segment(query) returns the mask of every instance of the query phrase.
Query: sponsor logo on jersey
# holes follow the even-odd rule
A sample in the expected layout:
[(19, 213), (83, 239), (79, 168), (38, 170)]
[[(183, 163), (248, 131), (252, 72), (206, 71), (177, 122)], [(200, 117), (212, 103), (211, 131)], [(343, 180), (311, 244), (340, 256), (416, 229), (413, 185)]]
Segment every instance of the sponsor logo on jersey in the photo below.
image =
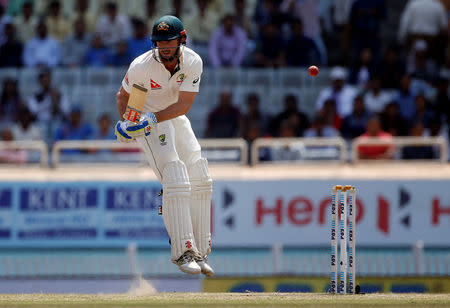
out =
[(194, 86), (199, 80), (199, 77), (198, 77), (194, 79), (192, 83), (193, 83)]
[(192, 245), (190, 241), (186, 241), (185, 243), (185, 247), (189, 249), (192, 248)]
[(177, 82), (180, 83), (182, 83), (183, 82), (185, 78), (185, 75), (186, 74), (182, 73), (177, 77)]
[(152, 79), (150, 80), (151, 84), (151, 90), (157, 90), (161, 89), (161, 86)]
[(166, 139), (166, 138), (165, 134), (160, 134), (162, 135), (159, 135), (160, 144), (163, 146), (167, 144)]
[(157, 30), (162, 31), (168, 31), (169, 29), (169, 25), (165, 22), (160, 22), (157, 26)]

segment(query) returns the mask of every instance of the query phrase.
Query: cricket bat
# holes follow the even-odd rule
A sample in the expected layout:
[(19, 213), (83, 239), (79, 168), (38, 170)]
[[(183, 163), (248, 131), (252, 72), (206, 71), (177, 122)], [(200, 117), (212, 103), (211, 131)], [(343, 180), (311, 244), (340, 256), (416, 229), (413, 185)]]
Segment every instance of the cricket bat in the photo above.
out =
[(126, 110), (124, 116), (125, 119), (136, 123), (139, 122), (142, 111), (146, 101), (147, 89), (137, 84), (133, 84), (131, 90)]

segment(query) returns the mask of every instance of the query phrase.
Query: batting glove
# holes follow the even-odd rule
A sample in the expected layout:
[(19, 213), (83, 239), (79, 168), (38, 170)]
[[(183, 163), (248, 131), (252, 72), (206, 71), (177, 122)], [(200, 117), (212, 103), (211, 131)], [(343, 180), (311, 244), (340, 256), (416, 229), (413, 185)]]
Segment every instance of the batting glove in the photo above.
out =
[(145, 134), (146, 136), (150, 134), (154, 127), (157, 122), (157, 119), (154, 113), (150, 112), (148, 112), (141, 115), (140, 122), (142, 122), (145, 126), (146, 124)]
[(115, 133), (116, 137), (119, 142), (131, 142), (133, 139), (133, 137), (132, 137), (126, 133), (127, 126), (127, 122), (129, 121), (118, 121), (115, 127)]

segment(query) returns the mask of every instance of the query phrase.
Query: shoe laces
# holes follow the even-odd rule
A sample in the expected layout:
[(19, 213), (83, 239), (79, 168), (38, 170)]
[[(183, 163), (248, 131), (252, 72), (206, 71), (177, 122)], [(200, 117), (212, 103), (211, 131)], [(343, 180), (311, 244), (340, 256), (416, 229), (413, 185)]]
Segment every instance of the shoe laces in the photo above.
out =
[(187, 251), (175, 262), (179, 265), (181, 265), (189, 263), (195, 261), (194, 254), (192, 251)]
[(199, 253), (194, 256), (196, 262), (203, 262), (208, 263), (208, 257), (206, 256), (201, 256)]

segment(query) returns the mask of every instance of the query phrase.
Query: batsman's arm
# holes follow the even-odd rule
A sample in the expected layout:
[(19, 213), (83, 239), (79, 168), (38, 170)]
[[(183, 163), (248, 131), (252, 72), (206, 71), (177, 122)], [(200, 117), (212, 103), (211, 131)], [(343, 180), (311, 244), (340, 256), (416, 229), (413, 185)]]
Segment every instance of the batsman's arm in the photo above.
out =
[(195, 99), (197, 92), (180, 91), (178, 101), (165, 109), (155, 113), (158, 123), (178, 117), (187, 113), (191, 107)]
[(129, 93), (125, 91), (126, 90), (122, 87), (121, 87), (116, 96), (116, 100), (117, 108), (119, 114), (120, 120), (124, 120), (123, 116), (126, 110), (129, 98)]

